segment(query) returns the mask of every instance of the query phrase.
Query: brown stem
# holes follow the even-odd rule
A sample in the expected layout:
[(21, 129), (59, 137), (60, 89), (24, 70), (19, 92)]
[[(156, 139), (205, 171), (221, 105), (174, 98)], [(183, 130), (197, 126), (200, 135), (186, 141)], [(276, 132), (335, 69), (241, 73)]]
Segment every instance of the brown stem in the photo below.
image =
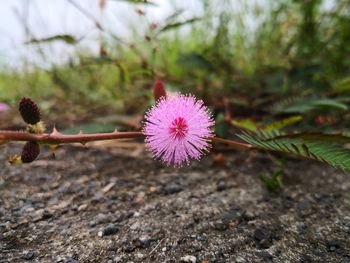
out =
[(235, 149), (240, 150), (248, 150), (253, 148), (253, 146), (249, 144), (239, 142), (231, 140), (219, 138), (220, 137), (213, 137), (212, 140), (215, 143), (219, 143), (226, 144), (230, 146)]
[(78, 133), (80, 134), (70, 135), (63, 134), (54, 129), (52, 133), (48, 134), (49, 133), (37, 134), (30, 133), (23, 131), (0, 131), (0, 141), (34, 141), (42, 143), (54, 144), (73, 143), (85, 143), (93, 141), (104, 140), (109, 140), (127, 138), (140, 138), (144, 137), (143, 132), (118, 132), (116, 131), (109, 133), (83, 134), (82, 132)]
[[(52, 133), (35, 134), (24, 131), (0, 131), (0, 141), (34, 141), (42, 143), (53, 144), (76, 143), (80, 143), (84, 144), (91, 141), (108, 140), (120, 139), (127, 138), (132, 139), (139, 138), (143, 138), (144, 134), (141, 132), (119, 132), (115, 131), (110, 133), (105, 133), (85, 134), (81, 132), (77, 134), (73, 135), (69, 135), (63, 134), (59, 132), (54, 128)], [(226, 144), (237, 150), (247, 150), (253, 148), (252, 145), (234, 141), (220, 138), (218, 137), (213, 137), (211, 140), (215, 143), (219, 143)]]

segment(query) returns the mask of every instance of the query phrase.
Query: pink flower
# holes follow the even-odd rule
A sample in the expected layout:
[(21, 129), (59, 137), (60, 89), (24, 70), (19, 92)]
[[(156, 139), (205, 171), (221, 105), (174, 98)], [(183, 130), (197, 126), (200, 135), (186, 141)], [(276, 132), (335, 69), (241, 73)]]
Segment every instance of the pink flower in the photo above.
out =
[(201, 156), (210, 146), (209, 139), (215, 135), (210, 129), (215, 123), (208, 110), (204, 105), (203, 101), (197, 99), (193, 96), (179, 95), (175, 97), (169, 97), (160, 99), (155, 106), (150, 109), (146, 114), (143, 131), (146, 136), (146, 146), (153, 154), (155, 158), (159, 158), (168, 165), (173, 165), (178, 167), (182, 166), (184, 162), (188, 164), (191, 158), (199, 160)]
[(0, 102), (0, 112), (1, 112), (5, 111), (9, 109), (9, 106), (7, 104)]

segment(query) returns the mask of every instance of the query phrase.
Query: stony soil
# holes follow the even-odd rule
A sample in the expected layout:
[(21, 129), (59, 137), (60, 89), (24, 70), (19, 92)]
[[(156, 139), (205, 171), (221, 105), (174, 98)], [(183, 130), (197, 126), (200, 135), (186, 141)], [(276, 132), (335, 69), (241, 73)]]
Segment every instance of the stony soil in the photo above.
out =
[(142, 148), (124, 149), (115, 148), (111, 149), (84, 148), (76, 146), (63, 146), (56, 151), (56, 160), (47, 152), (42, 153), (39, 160), (29, 165), (9, 166), (5, 160), (10, 153), (20, 150), (19, 146), (0, 148), (0, 262), (193, 262), (350, 262), (350, 175), (311, 161), (288, 159), (284, 167), (284, 189), (277, 194), (269, 193), (258, 178), (261, 173), (270, 171), (274, 164), (266, 155), (258, 153), (226, 153), (227, 167), (216, 167), (212, 165), (212, 157), (207, 157), (201, 162), (182, 169), (166, 168), (154, 161)]

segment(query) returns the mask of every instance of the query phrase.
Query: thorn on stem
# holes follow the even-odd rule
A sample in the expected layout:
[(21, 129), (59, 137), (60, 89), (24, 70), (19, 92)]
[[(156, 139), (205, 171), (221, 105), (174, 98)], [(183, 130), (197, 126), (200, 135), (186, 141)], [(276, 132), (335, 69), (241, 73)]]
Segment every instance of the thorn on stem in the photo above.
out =
[(51, 135), (60, 135), (61, 133), (57, 130), (55, 126), (54, 125)]

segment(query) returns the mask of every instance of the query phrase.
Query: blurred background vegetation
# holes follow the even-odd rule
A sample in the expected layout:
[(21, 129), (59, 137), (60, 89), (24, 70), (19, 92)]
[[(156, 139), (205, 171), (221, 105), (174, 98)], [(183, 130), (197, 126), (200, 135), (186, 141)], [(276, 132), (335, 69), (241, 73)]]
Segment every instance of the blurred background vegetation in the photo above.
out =
[[(174, 0), (171, 15), (159, 21), (148, 20), (148, 7), (157, 8), (157, 1), (126, 1), (130, 12), (138, 16), (145, 30), (137, 30), (137, 26), (129, 28), (131, 37), (125, 38), (109, 31), (106, 27), (76, 0), (67, 1), (84, 16), (91, 20), (100, 35), (95, 41), (98, 48), (97, 52), (80, 45), (80, 36), (68, 34), (55, 34), (42, 38), (35, 38), (29, 34), (25, 45), (33, 46), (43, 61), (50, 61), (50, 54), (43, 51), (43, 47), (60, 42), (73, 51), (68, 61), (51, 63), (44, 66), (39, 63), (25, 63), (16, 68), (1, 67), (0, 76), (0, 101), (14, 107), (22, 96), (29, 96), (37, 100), (50, 121), (65, 127), (81, 124), (88, 125), (90, 130), (108, 129), (119, 125), (121, 129), (139, 129), (138, 122), (142, 117), (142, 113), (153, 103), (151, 90), (154, 80), (162, 79), (170, 90), (196, 94), (210, 106), (218, 123), (216, 132), (222, 136), (227, 136), (228, 126), (233, 125), (251, 129), (280, 125), (293, 124), (291, 129), (326, 130), (346, 129), (350, 120), (348, 109), (350, 98), (350, 0), (325, 1), (319, 0), (240, 1), (240, 8), (236, 8), (237, 1), (231, 0), (213, 1), (207, 0), (195, 1), (201, 12), (190, 17), (181, 15), (187, 10), (178, 8)], [(102, 14), (109, 7), (108, 3), (118, 0), (96, 0)], [(8, 122), (2, 121), (1, 127), (10, 126)], [(23, 21), (23, 26), (29, 33), (30, 29)]]

